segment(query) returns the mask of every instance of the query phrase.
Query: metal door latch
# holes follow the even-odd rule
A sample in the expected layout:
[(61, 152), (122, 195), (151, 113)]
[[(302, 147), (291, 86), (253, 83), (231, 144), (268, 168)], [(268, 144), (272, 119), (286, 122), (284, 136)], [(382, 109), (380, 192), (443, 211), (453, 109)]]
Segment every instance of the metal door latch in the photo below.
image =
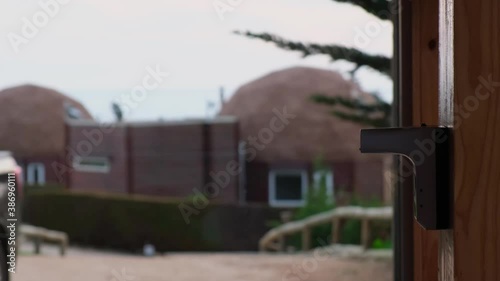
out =
[(452, 146), (451, 129), (446, 127), (429, 127), (425, 126), (410, 128), (397, 128), (365, 129), (361, 130), (361, 141), (360, 152), (365, 153), (391, 153), (403, 155), (410, 159), (414, 166), (415, 177), (414, 188), (414, 211), (417, 221), (427, 230), (447, 229), (452, 227), (451, 213), (452, 199), (452, 175), (451, 166)]

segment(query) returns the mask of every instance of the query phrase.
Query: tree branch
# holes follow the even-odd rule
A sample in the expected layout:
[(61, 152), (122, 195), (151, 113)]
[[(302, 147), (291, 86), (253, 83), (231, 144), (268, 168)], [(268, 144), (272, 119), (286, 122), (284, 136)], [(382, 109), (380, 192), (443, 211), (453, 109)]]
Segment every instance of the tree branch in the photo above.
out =
[(360, 124), (377, 127), (386, 127), (390, 126), (391, 106), (390, 104), (382, 100), (377, 95), (373, 95), (376, 101), (375, 103), (368, 104), (364, 103), (358, 99), (350, 98), (325, 96), (320, 94), (315, 94), (310, 98), (316, 103), (326, 105), (332, 107), (339, 106), (344, 108), (344, 110), (338, 110), (334, 109), (331, 113), (338, 118)]
[[(349, 3), (356, 6), (360, 7), (369, 13), (374, 15), (379, 18), (383, 20), (390, 20), (392, 15), (398, 12), (393, 10), (397, 8), (397, 2), (390, 2), (386, 0), (332, 0), (341, 3)], [(397, 1), (393, 0), (391, 1)]]
[(337, 117), (344, 120), (353, 122), (359, 124), (375, 127), (389, 127), (390, 123), (387, 118), (383, 117), (377, 118), (373, 118), (363, 114), (352, 114), (339, 111), (332, 111), (332, 114)]
[(257, 38), (267, 42), (271, 42), (280, 48), (287, 50), (300, 51), (303, 55), (305, 57), (312, 55), (321, 54), (330, 56), (332, 60), (346, 60), (355, 64), (359, 67), (363, 66), (367, 66), (384, 74), (390, 77), (391, 75), (391, 59), (388, 57), (380, 55), (372, 55), (365, 53), (353, 48), (350, 48), (337, 45), (322, 45), (318, 44), (289, 41), (278, 36), (266, 33), (241, 32), (237, 31), (234, 33), (251, 38)]
[(327, 96), (319, 94), (315, 94), (310, 98), (315, 102), (321, 104), (333, 106), (340, 105), (350, 109), (362, 111), (368, 113), (381, 112), (385, 113), (386, 112), (390, 112), (391, 108), (391, 105), (382, 100), (377, 99), (376, 102), (377, 103), (367, 104), (357, 99), (340, 97), (335, 97)]

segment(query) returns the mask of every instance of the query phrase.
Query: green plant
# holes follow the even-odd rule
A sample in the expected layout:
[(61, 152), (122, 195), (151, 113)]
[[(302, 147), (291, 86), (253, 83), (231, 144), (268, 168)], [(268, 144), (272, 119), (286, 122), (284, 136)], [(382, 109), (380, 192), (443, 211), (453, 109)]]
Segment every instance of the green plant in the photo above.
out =
[[(361, 240), (361, 220), (346, 220), (342, 226), (340, 243), (345, 244), (360, 244)], [(374, 243), (377, 241), (384, 241), (383, 245), (386, 246), (392, 243), (391, 238), (389, 234), (390, 233), (391, 223), (380, 221), (371, 221), (371, 233)], [(353, 196), (350, 205), (354, 206), (369, 207), (379, 207), (383, 206), (382, 202), (377, 199), (362, 199), (357, 196)], [(377, 242), (377, 246), (381, 245)]]
[[(314, 163), (314, 174), (320, 175), (316, 180), (311, 182), (307, 196), (304, 205), (296, 210), (292, 218), (293, 221), (301, 220), (317, 214), (335, 209), (335, 204), (332, 197), (327, 190), (327, 181), (326, 177), (328, 169), (325, 165), (322, 157), (318, 157)], [(345, 220), (342, 225), (340, 243), (343, 244), (352, 244), (359, 245), (361, 240), (361, 224), (360, 220), (353, 220)], [(313, 228), (311, 232), (311, 247), (320, 247), (331, 242), (332, 224), (323, 224)], [(386, 234), (392, 225), (382, 222), (372, 222), (371, 228), (374, 241), (390, 241), (390, 237)], [(349, 205), (353, 206), (370, 207), (379, 207), (383, 205), (381, 201), (375, 198), (367, 199), (363, 199), (357, 196), (353, 196)], [(287, 237), (286, 242), (287, 246), (291, 246), (297, 249), (302, 249), (302, 233), (297, 233)], [(283, 224), (282, 222), (275, 220), (266, 224), (271, 227), (276, 227)], [(381, 245), (377, 242), (376, 247)], [(387, 246), (387, 242), (382, 245)]]
[(308, 190), (304, 206), (300, 207), (296, 212), (294, 218), (296, 220), (303, 219), (312, 215), (316, 214), (333, 209), (335, 207), (332, 196), (328, 194), (327, 187), (327, 174), (328, 170), (324, 163), (323, 157), (320, 156), (315, 159), (314, 164), (314, 174), (319, 175), (319, 177), (312, 181)]
[(340, 241), (341, 244), (351, 244), (356, 245), (360, 244), (361, 238), (361, 222), (358, 220), (345, 220), (342, 226)]
[(27, 184), (23, 186), (23, 190), (24, 194), (29, 194), (33, 192), (34, 193), (46, 192), (61, 191), (65, 189), (66, 188), (62, 185), (56, 184), (34, 185), (29, 185)]
[(373, 242), (371, 246), (371, 248), (376, 249), (391, 249), (392, 247), (392, 240), (388, 239), (389, 240), (384, 240), (380, 238), (376, 238)]
[[(335, 207), (332, 196), (328, 194), (326, 180), (326, 168), (323, 164), (322, 159), (318, 159), (315, 164), (315, 173), (320, 175), (316, 182), (313, 181), (306, 198), (306, 202), (304, 206), (298, 209), (294, 217), (295, 221), (306, 218), (310, 216), (334, 209)], [(311, 231), (311, 247), (317, 247), (324, 246), (331, 238), (332, 228), (332, 224), (325, 224), (314, 227)]]
[(71, 243), (100, 248), (116, 249), (131, 252), (140, 250), (145, 242), (153, 244), (158, 251), (212, 251), (235, 250), (243, 251), (256, 250), (258, 241), (268, 229), (264, 223), (269, 219), (278, 217), (278, 210), (265, 206), (243, 206), (223, 204), (212, 202), (197, 214), (190, 217), (190, 224), (185, 222), (179, 210), (180, 201), (153, 197), (98, 193), (87, 193), (64, 191), (40, 191), (32, 190), (25, 198), (23, 213), (25, 222), (31, 224), (68, 233)]
[[(327, 192), (326, 178), (327, 168), (324, 164), (323, 157), (317, 157), (314, 162), (314, 173), (320, 175), (316, 180), (311, 181), (305, 201), (304, 205), (296, 210), (295, 211), (292, 220), (301, 220), (316, 214), (331, 210), (335, 207), (332, 196)], [(331, 232), (332, 231), (331, 224), (325, 224), (313, 228), (311, 232), (311, 243), (312, 247), (317, 247), (322, 246), (330, 240)], [(301, 233), (298, 233), (287, 237), (286, 244), (300, 250), (302, 246)], [(282, 221), (272, 221), (267, 224), (273, 227), (281, 225)]]

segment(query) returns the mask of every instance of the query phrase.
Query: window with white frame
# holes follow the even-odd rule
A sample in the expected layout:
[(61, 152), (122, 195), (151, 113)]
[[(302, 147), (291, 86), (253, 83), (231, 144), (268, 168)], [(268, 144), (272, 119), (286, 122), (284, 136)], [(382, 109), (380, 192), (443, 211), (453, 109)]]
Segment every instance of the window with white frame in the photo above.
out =
[(313, 175), (313, 179), (314, 187), (319, 189), (322, 185), (326, 186), (326, 191), (328, 196), (333, 200), (334, 194), (334, 179), (333, 174), (331, 170), (318, 170), (320, 171), (315, 171)]
[(104, 173), (108, 173), (110, 170), (110, 163), (108, 158), (106, 157), (75, 157), (73, 160), (73, 167), (76, 171), (87, 172)]
[(272, 170), (269, 174), (269, 204), (274, 207), (297, 207), (301, 206), (305, 203), (305, 199), (307, 192), (308, 181), (307, 176), (307, 172), (304, 170)]
[(44, 185), (46, 181), (46, 176), (45, 167), (43, 163), (30, 163), (27, 165), (26, 172), (26, 180), (27, 184), (32, 185)]

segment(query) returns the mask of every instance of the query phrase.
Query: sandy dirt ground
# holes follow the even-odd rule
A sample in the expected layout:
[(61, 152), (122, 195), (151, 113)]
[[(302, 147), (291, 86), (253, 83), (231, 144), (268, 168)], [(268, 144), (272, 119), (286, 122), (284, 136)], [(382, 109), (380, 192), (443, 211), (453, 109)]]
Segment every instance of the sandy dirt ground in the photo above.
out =
[(149, 258), (145, 257), (114, 254), (102, 254), (87, 252), (71, 252), (65, 257), (59, 257), (55, 255), (23, 255), (19, 257), (17, 271), (13, 276), (13, 281), (39, 281), (43, 280), (60, 281), (148, 281), (165, 280), (188, 281), (268, 281), (366, 281), (392, 281), (392, 264), (388, 261), (363, 260), (349, 259), (329, 256), (323, 257), (302, 254), (288, 255), (281, 255), (249, 253), (219, 253), (215, 254), (193, 253), (171, 254)]

